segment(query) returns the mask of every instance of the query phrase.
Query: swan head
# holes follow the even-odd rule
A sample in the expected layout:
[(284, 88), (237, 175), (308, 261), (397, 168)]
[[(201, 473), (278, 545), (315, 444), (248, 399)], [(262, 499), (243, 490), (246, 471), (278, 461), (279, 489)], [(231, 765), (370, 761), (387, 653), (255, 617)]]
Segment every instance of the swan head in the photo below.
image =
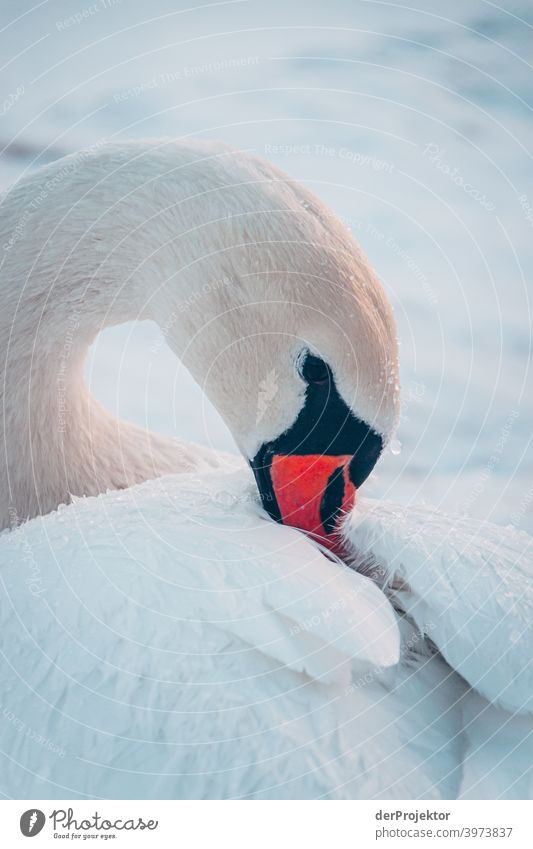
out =
[[(241, 451), (253, 470), (264, 507), (273, 519), (301, 528), (334, 549), (339, 518), (354, 505), (356, 491), (365, 481), (394, 432), (398, 418), (399, 402), (395, 322), (385, 292), (351, 234), (315, 196), (261, 159), (226, 150), (221, 159), (216, 156), (220, 189), (210, 196), (210, 220), (191, 206), (186, 292), (171, 268), (163, 295), (158, 297), (159, 321), (170, 344), (225, 419)], [(183, 264), (183, 243), (180, 239), (180, 260)]]
[(383, 449), (384, 438), (374, 426), (353, 412), (338, 390), (332, 368), (326, 360), (305, 347), (299, 354), (297, 366), (298, 375), (305, 384), (303, 403), (292, 425), (275, 438), (262, 443), (251, 462), (263, 505), (273, 519), (299, 528), (314, 536), (331, 548), (336, 548), (339, 519), (354, 506), (357, 488), (365, 481), (374, 467)]

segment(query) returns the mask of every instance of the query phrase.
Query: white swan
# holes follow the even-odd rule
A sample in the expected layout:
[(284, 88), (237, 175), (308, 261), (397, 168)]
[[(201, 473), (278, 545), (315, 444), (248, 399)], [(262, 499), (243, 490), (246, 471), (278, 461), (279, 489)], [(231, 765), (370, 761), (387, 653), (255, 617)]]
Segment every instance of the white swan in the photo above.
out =
[[(420, 566), (429, 563), (434, 579), (443, 560), (421, 555), (411, 526), (387, 505), (364, 505), (337, 524), (394, 429), (398, 402), (395, 329), (383, 292), (351, 237), (317, 199), (262, 161), (216, 144), (151, 143), (112, 146), (57, 162), (18, 183), (1, 201), (1, 316), (3, 453), (0, 512), (3, 527), (20, 526), (0, 537), (2, 703), (0, 792), (13, 797), (232, 797), (427, 798), (530, 794), (531, 720), (511, 713), (527, 709), (526, 636), (511, 640), (505, 667), (491, 685), (478, 671), (490, 656), (491, 626), (503, 637), (517, 624), (530, 624), (530, 575), (525, 565), (518, 584), (508, 579), (508, 615), (499, 631), (493, 605), (474, 665), (463, 661), (481, 631), (469, 617), (462, 641), (449, 640), (450, 607), (469, 590), (468, 581), (454, 590), (452, 562), (446, 597), (422, 580)], [(299, 532), (264, 519), (251, 473), (242, 464), (116, 421), (86, 393), (81, 372), (87, 347), (103, 325), (141, 317), (156, 318), (166, 338), (223, 414), (253, 471), (267, 512), (318, 536), (326, 546), (341, 549), (396, 588), (395, 602), (409, 608), (411, 619), (396, 615), (387, 598), (370, 579), (327, 558)], [(426, 634), (482, 695), (476, 695), (429, 645)]]

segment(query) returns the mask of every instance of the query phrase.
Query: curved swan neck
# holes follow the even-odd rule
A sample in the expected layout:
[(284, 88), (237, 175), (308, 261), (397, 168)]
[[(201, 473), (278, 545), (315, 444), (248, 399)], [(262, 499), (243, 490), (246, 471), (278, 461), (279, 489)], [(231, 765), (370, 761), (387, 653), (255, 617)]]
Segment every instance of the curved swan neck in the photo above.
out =
[(119, 313), (113, 288), (107, 288), (108, 298), (93, 299), (91, 309), (86, 309), (87, 295), (71, 287), (68, 307), (50, 296), (28, 280), (26, 291), (20, 302), (15, 297), (4, 303), (0, 333), (0, 348), (5, 366), (0, 394), (2, 410), (2, 445), (5, 461), (1, 463), (0, 496), (0, 527), (14, 526), (27, 519), (54, 509), (61, 503), (68, 503), (73, 495), (95, 495), (108, 489), (122, 488), (165, 473), (193, 467), (193, 455), (178, 443), (117, 419), (100, 406), (89, 393), (84, 377), (84, 364), (89, 346), (99, 330), (110, 324), (135, 318), (138, 314), (133, 297)]
[[(150, 291), (163, 285), (168, 262), (160, 252), (155, 263), (144, 260), (157, 246), (136, 230), (146, 216), (146, 209), (130, 212), (126, 229), (120, 216), (114, 218), (113, 198), (104, 189), (97, 190), (93, 209), (77, 209), (91, 189), (91, 179), (76, 187), (77, 169), (70, 170), (59, 185), (57, 181), (61, 163), (55, 163), (20, 183), (2, 198), (0, 210), (0, 354), (3, 370), (0, 391), (2, 461), (0, 465), (0, 530), (70, 502), (72, 495), (91, 495), (131, 485), (170, 472), (190, 470), (206, 459), (213, 463), (208, 451), (194, 451), (183, 443), (154, 434), (112, 416), (89, 394), (84, 377), (84, 365), (89, 347), (99, 332), (108, 326), (146, 317)], [(125, 194), (120, 180), (114, 194)], [(46, 203), (36, 204), (36, 198), (46, 196)]]
[[(321, 202), (269, 164), (216, 143), (144, 142), (107, 146), (90, 154), (81, 152), (45, 167), (17, 184), (0, 201), (0, 349), (5, 369), (1, 390), (4, 463), (0, 464), (0, 525), (5, 526), (53, 509), (74, 495), (95, 494), (169, 472), (197, 467), (200, 449), (191, 450), (114, 419), (89, 396), (83, 380), (83, 366), (88, 346), (103, 327), (132, 319), (155, 318), (169, 344), (223, 416), (242, 453), (249, 458), (293, 424), (304, 403), (305, 388), (296, 366), (302, 348), (314, 350), (334, 365), (338, 391), (354, 414), (384, 435), (390, 433), (398, 408), (395, 392), (396, 347), (392, 314), (380, 285), (354, 240)], [(268, 415), (264, 415), (265, 393), (268, 398)]]

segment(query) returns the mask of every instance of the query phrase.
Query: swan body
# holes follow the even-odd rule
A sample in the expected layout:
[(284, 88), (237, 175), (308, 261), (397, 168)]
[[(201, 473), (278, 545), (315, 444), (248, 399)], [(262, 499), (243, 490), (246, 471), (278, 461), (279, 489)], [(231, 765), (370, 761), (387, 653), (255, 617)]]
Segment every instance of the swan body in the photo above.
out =
[[(525, 538), (391, 505), (365, 503), (351, 511), (354, 494), (391, 437), (398, 417), (397, 354), (394, 323), (384, 292), (354, 240), (315, 197), (264, 161), (217, 144), (163, 142), (114, 145), (54, 163), (15, 185), (1, 201), (0, 333), (3, 458), (0, 468), (1, 693), (0, 790), (7, 796), (42, 798), (461, 798), (531, 796), (531, 575)], [(87, 393), (82, 374), (87, 348), (103, 326), (137, 318), (153, 318), (169, 344), (222, 413), (251, 468), (214, 452), (153, 434), (112, 417)], [(271, 522), (260, 504), (273, 516), (319, 520), (329, 550), (339, 541), (356, 569), (349, 569), (295, 529)]]
[(386, 596), (366, 577), (330, 561), (298, 531), (268, 521), (261, 510), (250, 473), (237, 465), (208, 472), (178, 474), (98, 497), (81, 499), (45, 517), (38, 518), (1, 537), (3, 602), (1, 606), (3, 715), (1, 792), (21, 798), (420, 798), (495, 797), (528, 798), (531, 793), (531, 718), (500, 710), (475, 693), (427, 643), (421, 628), (395, 613)]

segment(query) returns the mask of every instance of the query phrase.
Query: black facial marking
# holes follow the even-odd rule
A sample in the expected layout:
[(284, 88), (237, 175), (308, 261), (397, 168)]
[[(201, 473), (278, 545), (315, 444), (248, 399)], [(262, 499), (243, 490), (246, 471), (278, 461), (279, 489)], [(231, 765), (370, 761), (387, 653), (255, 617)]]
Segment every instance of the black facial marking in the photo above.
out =
[(261, 447), (253, 459), (249, 461), (255, 477), (263, 508), (267, 511), (273, 520), (282, 523), (282, 519), (281, 514), (274, 491), (271, 478), (270, 469), (273, 457), (276, 452), (272, 448), (273, 443), (265, 443)]
[(383, 446), (382, 438), (371, 426), (353, 414), (338, 392), (330, 367), (320, 358), (308, 353), (300, 365), (300, 373), (307, 384), (304, 405), (292, 426), (272, 442), (263, 444), (250, 463), (261, 495), (263, 506), (275, 521), (282, 522), (271, 480), (270, 467), (273, 457), (277, 455), (353, 455), (349, 468), (350, 479), (356, 488), (365, 481), (380, 456)]
[(308, 353), (303, 362), (300, 372), (303, 378), (309, 383), (322, 385), (331, 379), (331, 372), (328, 365), (321, 359)]
[(337, 518), (343, 502), (345, 485), (344, 487), (343, 468), (339, 467), (329, 477), (323, 496), (320, 507), (320, 519), (326, 534), (331, 534), (335, 527)]

